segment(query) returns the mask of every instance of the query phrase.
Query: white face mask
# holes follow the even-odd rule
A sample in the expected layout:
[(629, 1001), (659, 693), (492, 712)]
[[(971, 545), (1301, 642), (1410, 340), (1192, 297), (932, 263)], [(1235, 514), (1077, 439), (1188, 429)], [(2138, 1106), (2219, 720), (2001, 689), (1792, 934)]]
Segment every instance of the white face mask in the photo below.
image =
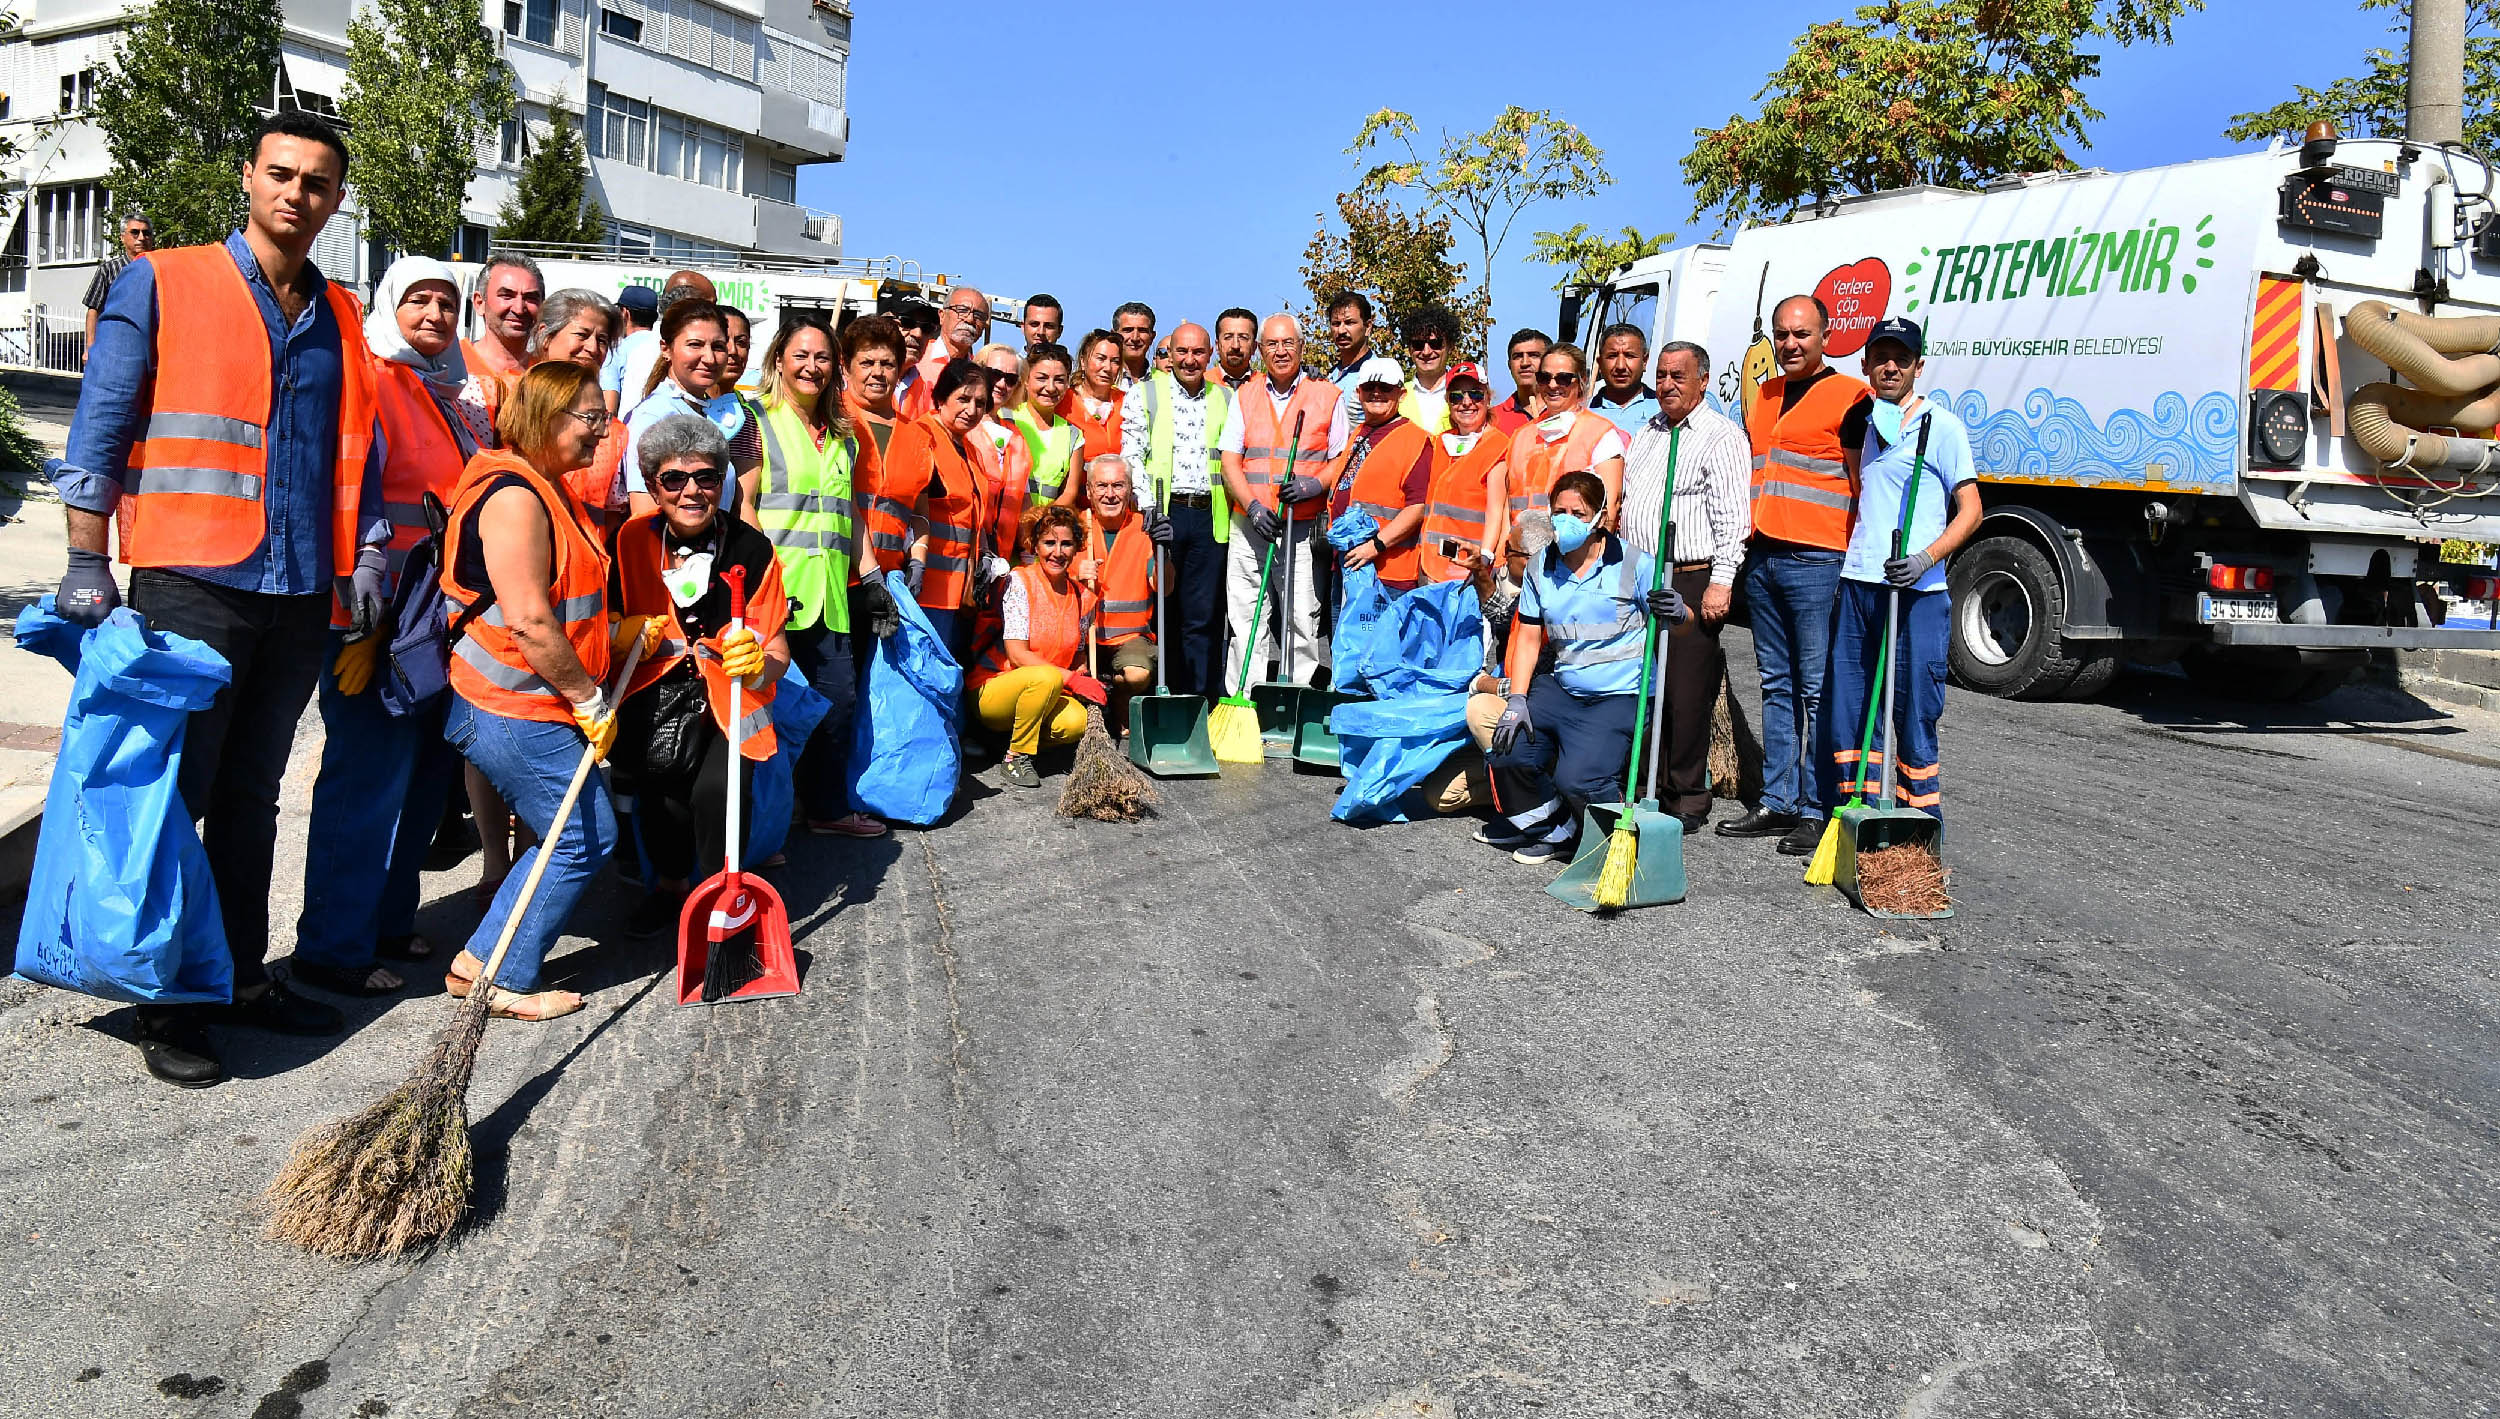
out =
[(674, 604), (680, 608), (689, 607), (701, 598), (710, 585), (714, 555), (708, 552), (698, 552), (689, 556), (681, 563), (664, 571), (663, 580)]

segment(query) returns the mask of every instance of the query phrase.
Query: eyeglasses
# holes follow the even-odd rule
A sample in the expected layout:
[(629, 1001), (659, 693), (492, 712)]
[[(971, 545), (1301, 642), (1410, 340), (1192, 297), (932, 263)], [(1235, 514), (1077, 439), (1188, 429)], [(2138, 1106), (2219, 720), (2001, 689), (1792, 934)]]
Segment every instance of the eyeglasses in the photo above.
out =
[(602, 433), (612, 424), (614, 416), (607, 409), (601, 408), (587, 411), (572, 408), (566, 411), (570, 416), (581, 420), (587, 429), (594, 434)]
[(1445, 347), (1445, 339), (1435, 335), (1410, 337), (1407, 342), (1409, 348), (1416, 350), (1437, 350)]
[(724, 483), (723, 473), (715, 467), (703, 470), (664, 469), (654, 475), (654, 481), (661, 490), (672, 493), (680, 492), (690, 479), (700, 490), (717, 493)]
[(1578, 385), (1583, 377), (1576, 372), (1549, 372), (1539, 371), (1535, 377), (1535, 383), (1540, 387), (1570, 387)]
[(1488, 393), (1481, 389), (1472, 389), (1450, 388), (1447, 393), (1447, 400), (1451, 403), (1471, 402), (1478, 403), (1486, 401), (1489, 397)]
[(978, 319), (985, 318), (989, 315), (989, 311), (983, 308), (955, 305), (950, 305), (945, 308), (947, 313), (968, 319)]

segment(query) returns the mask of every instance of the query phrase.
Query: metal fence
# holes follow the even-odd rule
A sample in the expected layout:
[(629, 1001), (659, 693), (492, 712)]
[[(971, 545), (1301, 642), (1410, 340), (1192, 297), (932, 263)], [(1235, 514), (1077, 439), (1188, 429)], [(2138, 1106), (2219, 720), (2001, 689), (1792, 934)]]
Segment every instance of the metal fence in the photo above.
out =
[(82, 374), (86, 342), (83, 310), (77, 319), (59, 319), (39, 310), (32, 312), (23, 324), (0, 325), (0, 366), (35, 369), (64, 374)]

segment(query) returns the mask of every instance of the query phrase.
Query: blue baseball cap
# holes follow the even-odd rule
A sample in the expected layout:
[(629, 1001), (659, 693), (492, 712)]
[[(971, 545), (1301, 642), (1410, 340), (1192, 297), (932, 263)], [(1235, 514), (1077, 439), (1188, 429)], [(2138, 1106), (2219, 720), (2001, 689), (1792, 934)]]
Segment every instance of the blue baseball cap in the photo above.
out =
[(622, 308), (644, 315), (656, 314), (659, 294), (650, 287), (636, 284), (627, 286), (620, 293), (616, 303)]
[(1906, 347), (1913, 359), (1923, 358), (1923, 329), (1917, 322), (1901, 317), (1892, 317), (1876, 323), (1869, 331), (1866, 344), (1869, 349), (1875, 342), (1890, 339)]

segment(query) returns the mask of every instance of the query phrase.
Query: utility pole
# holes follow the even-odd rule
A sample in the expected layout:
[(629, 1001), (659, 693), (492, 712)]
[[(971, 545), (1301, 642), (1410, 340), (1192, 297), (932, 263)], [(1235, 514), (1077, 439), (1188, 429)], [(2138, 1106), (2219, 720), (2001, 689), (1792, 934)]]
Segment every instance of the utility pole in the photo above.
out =
[(2463, 80), (2466, 0), (2411, 0), (2407, 79), (2406, 138), (2416, 144), (2457, 143), (2463, 139)]

